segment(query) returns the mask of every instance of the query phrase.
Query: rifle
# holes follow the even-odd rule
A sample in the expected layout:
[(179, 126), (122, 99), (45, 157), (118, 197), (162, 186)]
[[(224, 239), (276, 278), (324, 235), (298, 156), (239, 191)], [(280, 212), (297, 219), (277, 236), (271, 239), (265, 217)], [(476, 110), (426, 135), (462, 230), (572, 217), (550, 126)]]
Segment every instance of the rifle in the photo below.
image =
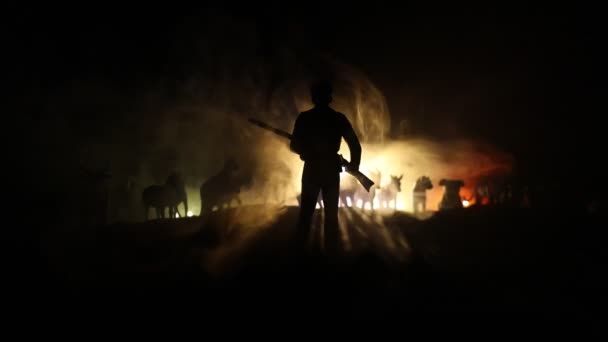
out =
[[(349, 161), (344, 158), (340, 153), (338, 155), (341, 161), (342, 167), (346, 167), (346, 172), (355, 177), (360, 184), (369, 192), (370, 188), (374, 185), (374, 182), (365, 175), (358, 170), (353, 170)], [(253, 118), (249, 118), (248, 121), (260, 127), (268, 130), (280, 136), (287, 138), (291, 140), (293, 136), (289, 133), (284, 131), (270, 126), (265, 123)]]

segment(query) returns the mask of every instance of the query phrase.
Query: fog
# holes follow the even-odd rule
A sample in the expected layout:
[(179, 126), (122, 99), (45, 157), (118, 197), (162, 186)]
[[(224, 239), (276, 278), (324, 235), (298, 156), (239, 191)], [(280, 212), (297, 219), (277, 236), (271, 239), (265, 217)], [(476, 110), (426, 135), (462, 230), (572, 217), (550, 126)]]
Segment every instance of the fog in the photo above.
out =
[[(187, 51), (193, 52), (175, 73), (159, 75), (128, 90), (104, 79), (74, 79), (41, 98), (40, 118), (32, 124), (34, 147), (31, 158), (38, 165), (42, 165), (38, 181), (49, 180), (51, 191), (62, 199), (57, 201), (63, 216), (69, 217), (76, 202), (82, 201), (82, 169), (110, 173), (108, 219), (112, 221), (141, 221), (144, 216), (140, 201), (142, 189), (153, 184), (162, 184), (171, 171), (179, 171), (185, 179), (190, 211), (196, 215), (200, 209), (199, 188), (204, 181), (218, 172), (227, 158), (233, 158), (251, 179), (242, 189), (243, 204), (266, 202), (277, 207), (296, 204), (302, 165), (298, 157), (289, 151), (287, 141), (248, 123), (246, 118), (254, 117), (278, 128), (291, 132), (296, 116), (311, 107), (308, 95), (308, 84), (317, 77), (329, 77), (334, 81), (335, 92), (332, 106), (349, 118), (363, 144), (362, 172), (377, 168), (382, 172), (382, 186), (387, 183), (390, 175), (404, 175), (398, 200), (400, 210), (411, 211), (411, 189), (416, 178), (427, 174), (436, 185), (441, 178), (465, 179), (464, 196), (471, 185), (468, 181), (481, 174), (511, 169), (513, 162), (507, 154), (483, 143), (461, 139), (457, 141), (435, 141), (425, 136), (391, 138), (391, 125), (399, 125), (402, 121), (393, 123), (383, 92), (361, 71), (346, 62), (331, 56), (306, 52), (299, 47), (287, 44), (275, 50), (271, 60), (260, 53), (260, 42), (256, 32), (248, 23), (221, 16), (207, 22)], [(442, 190), (436, 186), (429, 195), (429, 209), (435, 210)], [(349, 156), (344, 143), (341, 152)], [(408, 116), (399, 112), (400, 119)]]

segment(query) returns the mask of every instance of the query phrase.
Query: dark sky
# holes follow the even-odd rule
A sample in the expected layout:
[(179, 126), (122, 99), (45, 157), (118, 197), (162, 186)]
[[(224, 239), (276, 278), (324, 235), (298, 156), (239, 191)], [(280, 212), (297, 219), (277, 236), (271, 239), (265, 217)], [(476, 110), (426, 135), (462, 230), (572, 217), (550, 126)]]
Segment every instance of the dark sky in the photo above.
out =
[[(318, 52), (327, 54), (355, 66), (367, 74), (386, 96), (394, 124), (405, 118), (414, 132), (438, 138), (471, 137), (485, 140), (511, 152), (527, 167), (542, 169), (559, 163), (559, 174), (580, 171), (580, 162), (594, 162), (602, 151), (601, 136), (603, 129), (596, 119), (605, 113), (602, 99), (605, 87), (604, 27), (598, 9), (578, 7), (547, 8), (538, 7), (467, 8), (459, 3), (452, 8), (438, 8), (433, 6), (391, 5), (368, 1), (366, 5), (305, 2), (265, 5), (258, 2), (247, 5), (227, 2), (220, 7), (216, 6), (193, 8), (146, 4), (136, 8), (78, 5), (13, 8), (13, 28), (11, 37), (13, 65), (8, 71), (26, 103), (35, 85), (37, 96), (50, 96), (57, 87), (74, 80), (98, 80), (110, 83), (127, 94), (161, 75), (178, 80), (188, 73), (188, 66), (196, 62), (190, 54), (209, 13), (218, 13), (249, 24), (260, 38), (256, 52), (271, 62), (283, 46), (294, 48), (297, 53)], [(226, 34), (226, 46), (236, 43)]]

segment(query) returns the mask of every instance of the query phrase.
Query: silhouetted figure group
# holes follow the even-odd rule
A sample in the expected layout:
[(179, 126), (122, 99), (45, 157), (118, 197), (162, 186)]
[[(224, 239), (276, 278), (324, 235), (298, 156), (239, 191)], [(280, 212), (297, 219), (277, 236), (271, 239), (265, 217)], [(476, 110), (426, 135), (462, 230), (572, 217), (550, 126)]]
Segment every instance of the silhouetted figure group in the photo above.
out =
[[(240, 206), (242, 203), (240, 196), (242, 187), (247, 183), (242, 174), (239, 173), (239, 168), (237, 164), (234, 160), (229, 158), (224, 163), (223, 167), (219, 172), (203, 182), (200, 188), (201, 208), (199, 214), (202, 216), (210, 213), (215, 208), (220, 209), (232, 206), (233, 202)], [(176, 171), (169, 175), (164, 184), (148, 186), (142, 193), (141, 197), (145, 211), (145, 219), (148, 220), (149, 209), (154, 208), (156, 212), (156, 218), (160, 219), (165, 217), (172, 218), (188, 216), (188, 201), (184, 181)], [(182, 202), (184, 205), (184, 215), (180, 213), (178, 207)], [(168, 216), (165, 215), (168, 208)]]
[[(401, 182), (404, 175), (396, 176), (390, 175), (391, 182), (382, 188), (381, 184), (381, 173), (378, 169), (370, 172), (370, 178), (374, 183), (368, 191), (358, 182), (353, 177), (345, 177), (341, 179), (339, 193), (339, 206), (345, 207), (365, 209), (369, 208), (373, 211), (382, 207), (391, 207), (396, 210), (397, 208), (397, 196), (401, 191)], [(320, 192), (317, 198), (317, 206), (323, 209), (323, 200)], [(301, 194), (297, 197), (299, 206), (301, 204)]]
[(507, 206), (529, 206), (531, 197), (530, 189), (517, 181), (509, 177), (497, 177), (493, 178), (485, 177), (479, 180), (478, 180), (474, 188), (474, 196), (476, 204)]
[(343, 207), (356, 207), (356, 203), (360, 202), (362, 208), (369, 202), (373, 208), (373, 203), (380, 185), (381, 177), (380, 171), (376, 170), (370, 173), (370, 178), (374, 183), (367, 192), (364, 187), (353, 177), (344, 177), (341, 179), (339, 195), (339, 203)]

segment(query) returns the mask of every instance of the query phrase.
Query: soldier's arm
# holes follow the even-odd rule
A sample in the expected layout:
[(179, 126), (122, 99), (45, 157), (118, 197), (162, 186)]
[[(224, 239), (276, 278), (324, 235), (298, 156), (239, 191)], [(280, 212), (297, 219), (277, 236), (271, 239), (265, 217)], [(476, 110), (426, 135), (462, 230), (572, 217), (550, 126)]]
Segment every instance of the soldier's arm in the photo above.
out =
[(303, 151), (302, 140), (303, 136), (302, 131), (302, 123), (301, 116), (298, 116), (294, 125), (294, 127), (290, 144), (290, 150), (295, 153), (301, 156)]
[(360, 164), (362, 151), (360, 142), (352, 126), (346, 117), (344, 117), (344, 129), (343, 136), (349, 148), (350, 154), (350, 161), (353, 169), (358, 169)]

